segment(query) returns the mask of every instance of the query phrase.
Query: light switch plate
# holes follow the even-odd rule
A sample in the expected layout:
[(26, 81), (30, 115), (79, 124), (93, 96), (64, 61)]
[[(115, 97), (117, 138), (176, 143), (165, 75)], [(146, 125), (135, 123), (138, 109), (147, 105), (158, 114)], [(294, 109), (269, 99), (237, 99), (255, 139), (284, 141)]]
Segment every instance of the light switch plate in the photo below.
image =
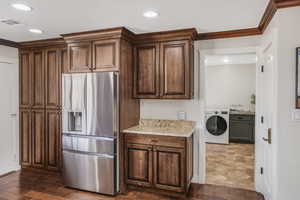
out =
[(178, 121), (179, 120), (186, 120), (186, 112), (184, 111), (179, 111), (177, 114)]
[(292, 116), (293, 115), (292, 117), (293, 121), (297, 121), (300, 122), (300, 110), (298, 109), (294, 109), (293, 112)]

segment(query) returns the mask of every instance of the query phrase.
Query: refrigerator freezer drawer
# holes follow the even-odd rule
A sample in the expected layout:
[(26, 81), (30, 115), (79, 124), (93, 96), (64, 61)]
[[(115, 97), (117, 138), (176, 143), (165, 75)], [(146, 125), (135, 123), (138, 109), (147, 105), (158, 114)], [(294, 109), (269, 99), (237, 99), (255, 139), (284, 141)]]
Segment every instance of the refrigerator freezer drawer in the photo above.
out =
[(63, 134), (63, 149), (66, 150), (78, 151), (83, 152), (99, 154), (103, 154), (114, 155), (116, 152), (115, 147), (115, 143), (116, 139), (112, 138), (96, 137), (89, 137), (71, 136)]
[(115, 144), (115, 139), (109, 138), (84, 138), (78, 137), (77, 148), (78, 151), (89, 152), (101, 154), (105, 154), (114, 155), (115, 153), (115, 148), (114, 150)]
[(63, 151), (63, 159), (64, 163), (63, 170), (63, 178), (65, 185), (74, 188), (94, 192), (112, 195), (116, 195), (116, 187), (115, 164), (115, 157), (113, 156), (83, 154), (66, 151)]

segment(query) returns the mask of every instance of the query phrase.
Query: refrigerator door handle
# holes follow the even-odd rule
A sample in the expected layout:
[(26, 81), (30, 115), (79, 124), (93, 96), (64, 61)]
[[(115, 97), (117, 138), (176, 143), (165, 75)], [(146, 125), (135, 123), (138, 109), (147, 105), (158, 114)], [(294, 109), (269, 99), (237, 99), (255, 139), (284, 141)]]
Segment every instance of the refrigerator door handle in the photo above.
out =
[(75, 154), (85, 155), (90, 156), (95, 156), (99, 158), (101, 158), (114, 159), (115, 157), (115, 155), (101, 154), (86, 152), (77, 151), (71, 150), (63, 150), (63, 152), (67, 152)]

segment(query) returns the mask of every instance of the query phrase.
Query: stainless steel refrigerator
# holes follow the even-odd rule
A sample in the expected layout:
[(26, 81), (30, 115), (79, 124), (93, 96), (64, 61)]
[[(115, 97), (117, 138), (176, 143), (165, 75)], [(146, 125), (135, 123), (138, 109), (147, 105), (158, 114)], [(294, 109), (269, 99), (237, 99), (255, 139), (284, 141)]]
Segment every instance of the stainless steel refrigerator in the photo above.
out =
[(67, 74), (62, 74), (62, 114), (63, 168), (63, 177), (65, 185), (73, 188), (105, 194), (114, 195), (119, 190), (118, 185), (118, 151), (117, 146), (118, 140), (119, 122), (118, 118), (119, 114), (118, 97), (118, 72), (100, 72), (98, 73), (89, 73)]

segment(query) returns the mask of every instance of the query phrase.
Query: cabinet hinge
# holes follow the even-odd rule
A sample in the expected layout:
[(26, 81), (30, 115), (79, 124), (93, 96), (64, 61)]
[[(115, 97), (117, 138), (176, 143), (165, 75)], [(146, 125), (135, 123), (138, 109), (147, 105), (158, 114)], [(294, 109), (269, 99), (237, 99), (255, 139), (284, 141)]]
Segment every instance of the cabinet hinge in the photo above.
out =
[(261, 124), (265, 123), (264, 122), (264, 116), (261, 116)]
[(262, 65), (261, 68), (261, 72), (264, 72), (264, 65)]

